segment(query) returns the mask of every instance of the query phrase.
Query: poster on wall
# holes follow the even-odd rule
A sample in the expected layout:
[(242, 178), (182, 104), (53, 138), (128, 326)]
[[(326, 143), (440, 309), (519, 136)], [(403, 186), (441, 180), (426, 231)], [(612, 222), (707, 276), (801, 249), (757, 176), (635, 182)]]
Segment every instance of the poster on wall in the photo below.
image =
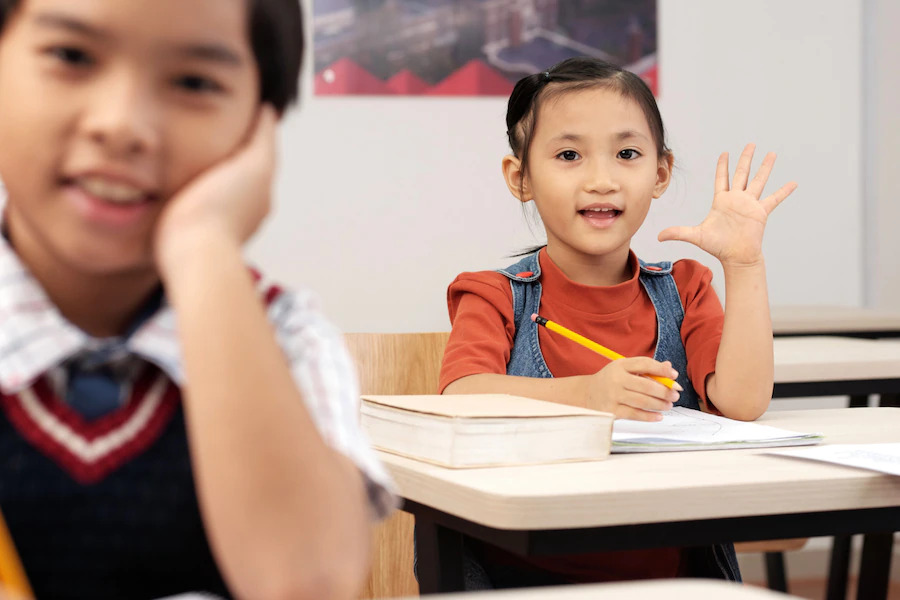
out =
[(657, 21), (656, 0), (313, 0), (315, 95), (357, 95), (508, 96), (518, 78), (543, 70), (566, 58), (585, 55), (601, 58), (639, 74), (657, 94)]

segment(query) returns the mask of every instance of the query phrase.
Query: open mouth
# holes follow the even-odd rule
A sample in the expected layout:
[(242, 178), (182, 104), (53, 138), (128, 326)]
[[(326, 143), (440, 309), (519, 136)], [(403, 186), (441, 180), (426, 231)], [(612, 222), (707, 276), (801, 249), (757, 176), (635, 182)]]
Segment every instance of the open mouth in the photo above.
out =
[(76, 187), (85, 194), (96, 200), (109, 204), (123, 207), (134, 206), (148, 203), (154, 200), (155, 195), (133, 185), (95, 176), (83, 176), (75, 178), (68, 178), (63, 181), (64, 185)]
[(620, 215), (623, 211), (610, 207), (604, 207), (600, 208), (589, 208), (577, 211), (584, 217), (592, 220), (610, 220)]

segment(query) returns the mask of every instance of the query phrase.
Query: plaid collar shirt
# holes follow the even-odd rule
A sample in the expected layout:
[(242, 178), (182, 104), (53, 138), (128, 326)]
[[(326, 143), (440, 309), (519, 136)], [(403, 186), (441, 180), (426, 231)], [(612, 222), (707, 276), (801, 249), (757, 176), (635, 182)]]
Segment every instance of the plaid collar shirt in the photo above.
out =
[[(174, 312), (165, 302), (128, 337), (100, 339), (91, 337), (66, 320), (20, 260), (5, 238), (0, 235), (0, 392), (6, 395), (19, 394), (44, 375), (62, 398), (69, 361), (93, 360), (100, 355), (111, 366), (120, 383), (129, 387), (145, 361), (154, 364), (180, 387), (185, 383)], [(268, 302), (268, 315), (309, 412), (326, 442), (354, 462), (365, 476), (371, 505), (376, 516), (382, 517), (395, 507), (396, 501), (389, 478), (358, 427), (358, 387), (354, 368), (344, 346), (342, 335), (318, 311), (314, 297), (310, 292), (288, 293), (260, 279), (256, 287)]]

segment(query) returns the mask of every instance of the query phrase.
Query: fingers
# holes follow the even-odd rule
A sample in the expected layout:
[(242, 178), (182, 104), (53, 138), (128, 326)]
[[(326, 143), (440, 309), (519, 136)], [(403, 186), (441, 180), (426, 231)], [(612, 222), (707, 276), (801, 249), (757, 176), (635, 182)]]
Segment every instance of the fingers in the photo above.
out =
[(714, 192), (716, 193), (729, 190), (728, 168), (729, 157), (727, 152), (723, 152), (719, 157), (717, 164), (714, 188)]
[(772, 212), (775, 208), (795, 190), (799, 185), (795, 182), (789, 182), (774, 193), (761, 201), (761, 204), (768, 214)]
[(741, 190), (746, 190), (749, 178), (751, 165), (753, 156), (755, 149), (755, 144), (749, 143), (744, 149), (739, 159), (732, 182), (732, 189)]
[(776, 156), (772, 151), (766, 154), (760, 167), (753, 179), (747, 187), (748, 191), (758, 198), (760, 197), (767, 182), (770, 174), (775, 162)]
[(670, 410), (679, 397), (677, 392), (646, 376), (653, 375), (664, 377), (677, 378), (678, 374), (674, 371), (670, 362), (659, 362), (647, 357), (633, 357), (613, 361), (596, 375), (606, 376), (604, 386), (606, 390), (605, 410), (612, 412), (618, 417), (642, 421), (657, 421), (662, 419), (660, 412)]
[(702, 232), (700, 228), (696, 226), (687, 227), (687, 226), (668, 227), (658, 234), (658, 241), (684, 241), (699, 246), (702, 238)]
[(623, 412), (639, 415), (638, 420), (659, 420), (661, 412), (671, 410), (674, 404), (680, 398), (678, 393), (647, 377), (631, 375), (626, 379), (625, 386), (618, 399), (618, 405), (616, 411), (617, 415)]
[(630, 357), (616, 361), (629, 373), (636, 375), (653, 375), (663, 377), (668, 377), (674, 379), (678, 378), (678, 373), (673, 369), (670, 361), (660, 362), (648, 357)]
[(615, 417), (619, 419), (626, 419), (638, 421), (653, 422), (663, 420), (663, 415), (658, 412), (648, 411), (635, 408), (624, 404), (620, 404), (616, 408), (614, 412)]

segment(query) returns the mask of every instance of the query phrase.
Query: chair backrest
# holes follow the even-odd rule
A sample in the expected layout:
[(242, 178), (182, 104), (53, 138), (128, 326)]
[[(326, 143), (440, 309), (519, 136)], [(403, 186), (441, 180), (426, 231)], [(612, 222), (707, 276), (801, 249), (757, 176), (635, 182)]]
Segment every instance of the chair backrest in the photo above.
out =
[[(405, 333), (400, 334), (350, 333), (344, 336), (350, 353), (356, 362), (362, 394), (406, 395), (411, 394), (437, 394), (440, 367), (449, 332)], [(413, 558), (413, 519), (408, 513), (398, 512), (375, 528), (373, 559), (370, 574), (362, 598), (375, 598), (411, 596), (418, 594), (418, 585), (412, 572)]]
[(437, 394), (438, 380), (441, 362), (450, 332), (431, 332), (427, 333), (349, 333), (344, 336), (351, 355), (356, 362), (360, 380), (361, 393), (401, 395), (412, 394)]

